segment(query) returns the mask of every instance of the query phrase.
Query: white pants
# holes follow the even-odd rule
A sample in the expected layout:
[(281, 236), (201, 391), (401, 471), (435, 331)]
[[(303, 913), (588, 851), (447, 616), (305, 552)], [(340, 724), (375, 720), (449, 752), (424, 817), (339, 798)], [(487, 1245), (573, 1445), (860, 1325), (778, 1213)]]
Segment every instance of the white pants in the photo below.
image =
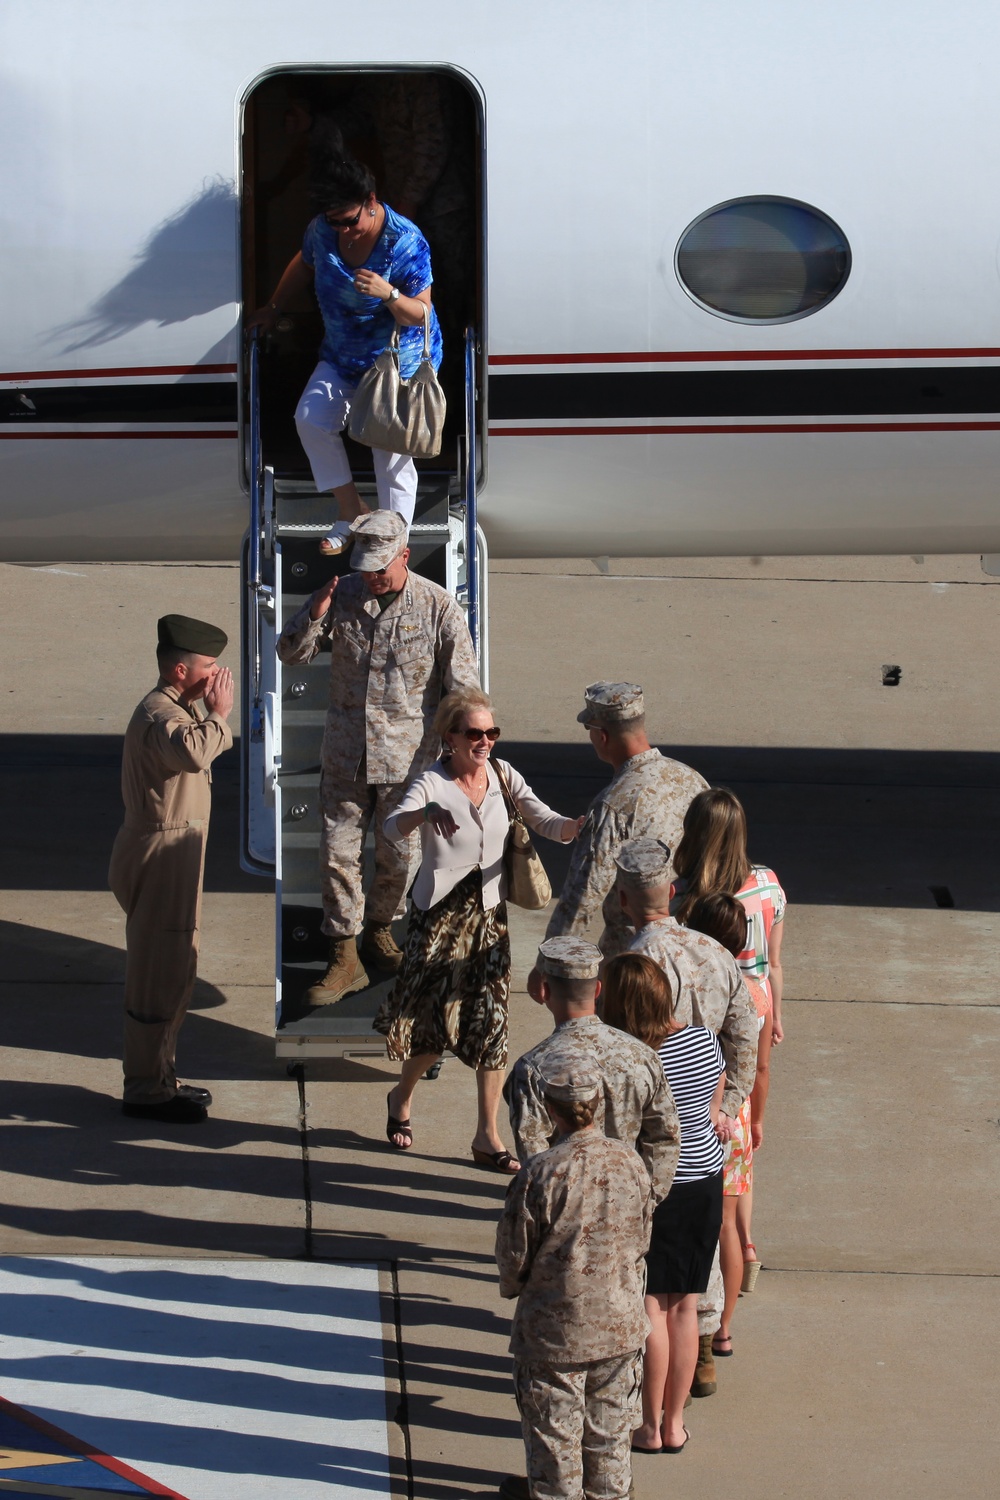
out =
[[(352, 475), (341, 434), (346, 426), (356, 386), (345, 381), (329, 363), (321, 361), (316, 367), (296, 408), (295, 421), (298, 434), (309, 461), (317, 489), (322, 492), (336, 489), (351, 482)], [(408, 524), (412, 523), (417, 485), (417, 474), (413, 460), (408, 456), (372, 448), (379, 507), (400, 513)]]

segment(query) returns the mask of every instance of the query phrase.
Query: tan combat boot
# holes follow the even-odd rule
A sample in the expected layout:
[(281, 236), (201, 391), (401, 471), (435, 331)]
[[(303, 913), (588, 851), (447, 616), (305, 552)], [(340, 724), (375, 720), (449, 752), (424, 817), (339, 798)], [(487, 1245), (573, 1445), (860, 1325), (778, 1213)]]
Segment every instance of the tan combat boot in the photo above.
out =
[(365, 927), (360, 948), (360, 953), (363, 960), (383, 973), (396, 973), (400, 967), (403, 955), (393, 937), (390, 925), (368, 922)]
[(717, 1377), (712, 1347), (713, 1335), (710, 1333), (699, 1336), (699, 1348), (697, 1365), (690, 1393), (696, 1397), (707, 1397), (717, 1392)]
[(334, 938), (330, 940), (329, 965), (326, 972), (321, 979), (307, 990), (305, 997), (306, 1003), (311, 1006), (320, 1006), (335, 1002), (367, 986), (369, 979), (366, 971), (358, 956), (356, 940), (352, 938)]

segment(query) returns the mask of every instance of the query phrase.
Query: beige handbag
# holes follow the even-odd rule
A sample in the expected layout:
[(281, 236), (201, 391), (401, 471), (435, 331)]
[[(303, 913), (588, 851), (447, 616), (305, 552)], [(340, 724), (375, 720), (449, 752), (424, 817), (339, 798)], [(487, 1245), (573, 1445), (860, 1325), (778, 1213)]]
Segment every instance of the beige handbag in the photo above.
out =
[(493, 764), (510, 815), (510, 827), (503, 857), (503, 868), (506, 876), (508, 901), (527, 910), (538, 910), (547, 905), (552, 896), (551, 885), (540, 858), (532, 843), (529, 831), (513, 799), (505, 775), (495, 760)]
[(373, 448), (420, 458), (435, 458), (441, 449), (446, 410), (446, 398), (430, 359), (430, 309), (422, 303), (424, 324), (423, 359), (413, 376), (404, 381), (399, 373), (399, 326), (395, 325), (389, 347), (377, 356), (373, 365), (361, 378), (351, 402), (348, 432), (352, 438)]

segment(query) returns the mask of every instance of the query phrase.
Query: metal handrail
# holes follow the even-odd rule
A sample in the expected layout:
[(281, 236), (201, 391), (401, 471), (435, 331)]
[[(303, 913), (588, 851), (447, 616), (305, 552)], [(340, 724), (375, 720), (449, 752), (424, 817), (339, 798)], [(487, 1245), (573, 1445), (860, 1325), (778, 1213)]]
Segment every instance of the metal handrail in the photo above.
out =
[(262, 692), (261, 627), (261, 607), (273, 603), (273, 592), (263, 579), (263, 537), (265, 522), (265, 487), (261, 440), (260, 403), (260, 330), (255, 328), (249, 334), (249, 471), (250, 509), (248, 575), (247, 583), (250, 618), (249, 642), (250, 662), (249, 704), (250, 738), (260, 742), (264, 737), (264, 718)]
[(465, 333), (465, 406), (466, 428), (465, 457), (466, 462), (465, 485), (465, 554), (468, 624), (477, 659), (481, 666), (480, 607), (480, 590), (477, 525), (477, 479), (478, 463), (476, 421), (476, 331), (470, 324)]

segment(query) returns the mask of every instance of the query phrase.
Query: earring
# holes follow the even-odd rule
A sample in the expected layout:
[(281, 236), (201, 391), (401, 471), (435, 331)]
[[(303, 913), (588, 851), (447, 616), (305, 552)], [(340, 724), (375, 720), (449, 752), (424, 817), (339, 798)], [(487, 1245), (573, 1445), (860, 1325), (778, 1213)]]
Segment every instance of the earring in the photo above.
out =
[(376, 216), (376, 211), (373, 207), (369, 211), (370, 217), (373, 218)]

